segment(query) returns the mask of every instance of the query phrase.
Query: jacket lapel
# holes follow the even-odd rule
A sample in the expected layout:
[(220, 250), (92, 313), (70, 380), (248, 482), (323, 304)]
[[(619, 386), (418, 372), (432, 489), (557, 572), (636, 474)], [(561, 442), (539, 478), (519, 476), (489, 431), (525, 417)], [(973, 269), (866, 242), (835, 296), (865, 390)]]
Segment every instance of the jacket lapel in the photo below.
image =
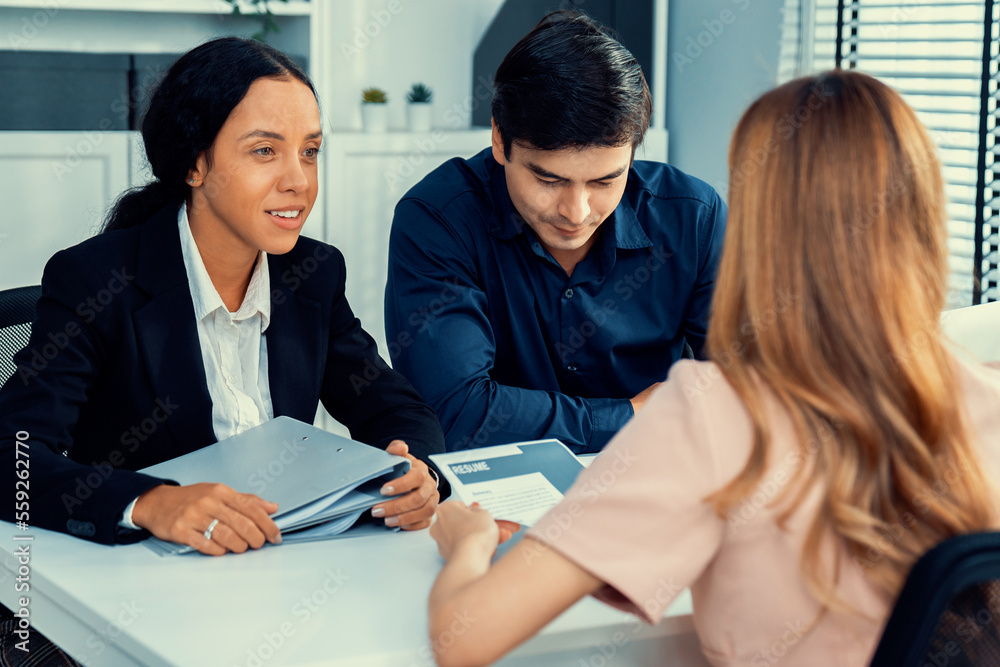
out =
[(268, 255), (271, 296), (271, 319), (266, 333), (269, 383), (274, 416), (287, 416), (309, 423), (313, 422), (316, 414), (326, 362), (323, 343), (325, 331), (321, 324), (321, 307), (317, 302), (298, 295), (286, 281), (280, 280), (291, 265), (287, 256)]
[(181, 252), (176, 210), (168, 206), (144, 224), (140, 233), (135, 284), (152, 298), (132, 314), (141, 358), (155, 396), (165, 401), (168, 397), (179, 406), (165, 423), (178, 447), (178, 455), (203, 447), (216, 441), (212, 419), (212, 401), (208, 390), (190, 290)]

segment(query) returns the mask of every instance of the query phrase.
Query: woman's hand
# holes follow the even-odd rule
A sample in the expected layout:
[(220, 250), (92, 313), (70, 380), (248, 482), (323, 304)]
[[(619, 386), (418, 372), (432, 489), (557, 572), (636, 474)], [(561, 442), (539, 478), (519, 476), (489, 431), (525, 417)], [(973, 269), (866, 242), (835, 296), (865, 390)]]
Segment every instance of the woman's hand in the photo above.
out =
[[(499, 544), (502, 544), (509, 540), (513, 535), (521, 530), (521, 524), (515, 522), (504, 520), (496, 520), (500, 535)], [(473, 504), (478, 506), (478, 502)]]
[(386, 526), (398, 526), (405, 530), (419, 530), (429, 526), (437, 508), (440, 497), (436, 482), (425, 463), (410, 455), (406, 443), (400, 440), (395, 440), (386, 448), (387, 453), (408, 458), (412, 466), (407, 473), (383, 486), (382, 495), (397, 496), (399, 498), (374, 506), (372, 512), (373, 517), (384, 517)]
[[(133, 510), (133, 522), (161, 539), (190, 546), (205, 554), (218, 556), (230, 552), (241, 553), (250, 548), (259, 549), (266, 541), (276, 544), (281, 542), (280, 531), (269, 515), (277, 511), (278, 505), (251, 494), (242, 494), (223, 484), (201, 483), (185, 486), (159, 485), (139, 496)], [(203, 533), (216, 521), (209, 540)]]
[(448, 501), (438, 507), (437, 518), (430, 531), (431, 537), (437, 542), (439, 552), (446, 561), (460, 548), (470, 548), (486, 556), (488, 561), (493, 556), (498, 545), (506, 541), (522, 527), (518, 523), (507, 521), (495, 521), (490, 514), (476, 502), (469, 506), (457, 501)]

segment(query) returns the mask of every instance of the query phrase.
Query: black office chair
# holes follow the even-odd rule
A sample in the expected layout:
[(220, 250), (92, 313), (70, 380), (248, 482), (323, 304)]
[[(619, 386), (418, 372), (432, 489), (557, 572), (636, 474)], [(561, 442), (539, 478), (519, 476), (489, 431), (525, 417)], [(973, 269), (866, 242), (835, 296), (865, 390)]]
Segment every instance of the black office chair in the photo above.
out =
[(0, 386), (17, 370), (12, 362), (13, 356), (28, 343), (32, 324), (35, 317), (35, 305), (41, 293), (41, 287), (36, 285), (0, 291)]
[[(41, 287), (36, 285), (0, 291), (0, 386), (17, 371), (12, 359), (28, 342), (36, 311), (36, 303), (41, 293)], [(30, 664), (40, 667), (83, 667), (43, 636), (36, 632), (33, 635)], [(20, 639), (15, 633), (19, 626), (18, 621), (7, 607), (0, 605), (0, 653), (9, 651), (12, 655), (18, 652), (12, 647)]]
[(945, 667), (979, 667), (1000, 665), (1000, 533), (977, 533), (950, 538), (926, 553), (914, 566), (903, 587), (869, 667), (923, 667), (930, 665)]

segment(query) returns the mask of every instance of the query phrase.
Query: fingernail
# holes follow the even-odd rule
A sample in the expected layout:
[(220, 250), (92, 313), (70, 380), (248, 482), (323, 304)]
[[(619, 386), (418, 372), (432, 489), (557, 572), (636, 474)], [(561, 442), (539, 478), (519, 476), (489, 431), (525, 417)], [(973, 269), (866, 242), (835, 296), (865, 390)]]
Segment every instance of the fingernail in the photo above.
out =
[(394, 487), (390, 486), (384, 486), (381, 490), (382, 495), (393, 495), (394, 493)]
[(398, 517), (390, 517), (385, 519), (385, 525), (393, 527), (398, 525), (399, 521)]
[(380, 517), (384, 516), (385, 512), (385, 509), (381, 507), (377, 507), (372, 509), (372, 516), (377, 518)]

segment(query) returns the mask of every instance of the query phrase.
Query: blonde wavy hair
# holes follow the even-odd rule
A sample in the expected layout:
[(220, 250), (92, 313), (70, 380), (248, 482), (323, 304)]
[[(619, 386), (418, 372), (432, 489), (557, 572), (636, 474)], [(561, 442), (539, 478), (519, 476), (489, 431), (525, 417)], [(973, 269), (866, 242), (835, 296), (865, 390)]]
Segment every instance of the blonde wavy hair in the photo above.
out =
[[(781, 497), (798, 494), (778, 518), (783, 525), (807, 490), (818, 484), (824, 491), (821, 509), (808, 529), (801, 560), (802, 576), (811, 593), (827, 608), (851, 609), (836, 597), (836, 580), (820, 548), (831, 529), (878, 590), (894, 599), (916, 558), (949, 536), (990, 528), (993, 517), (989, 491), (967, 429), (953, 358), (945, 350), (938, 322), (946, 298), (947, 245), (944, 185), (933, 143), (911, 108), (891, 88), (862, 73), (837, 70), (790, 82), (763, 95), (742, 116), (731, 142), (728, 227), (708, 335), (708, 352), (746, 405), (754, 426), (754, 443), (748, 463), (734, 481), (708, 498), (721, 517), (756, 490), (768, 463), (769, 430), (760, 389), (767, 388), (790, 414), (802, 447), (815, 444)], [(781, 299), (780, 316), (775, 320), (775, 299)]]

